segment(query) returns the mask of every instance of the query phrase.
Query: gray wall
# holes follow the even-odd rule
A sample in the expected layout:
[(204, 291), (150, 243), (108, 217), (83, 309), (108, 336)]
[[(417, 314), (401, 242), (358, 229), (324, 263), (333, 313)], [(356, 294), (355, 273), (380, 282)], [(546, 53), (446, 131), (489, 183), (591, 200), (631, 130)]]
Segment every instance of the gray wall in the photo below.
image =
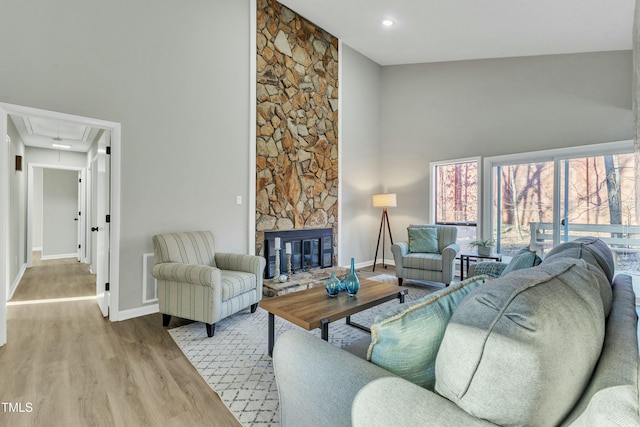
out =
[[(120, 275), (119, 310), (140, 307), (142, 291), (142, 254), (152, 252), (151, 237), (157, 233), (181, 230), (210, 229), (215, 234), (218, 251), (248, 252), (248, 198), (256, 189), (249, 189), (249, 105), (249, 57), (249, 19), (249, 0), (154, 0), (87, 2), (83, 0), (37, 1), (5, 0), (0, 15), (0, 39), (13, 42), (0, 44), (0, 101), (112, 121), (122, 124), (122, 179), (121, 212), (111, 212), (121, 218)], [(236, 195), (242, 195), (243, 205), (235, 205)]]
[(344, 44), (342, 44), (342, 78), (341, 113), (342, 139), (339, 144), (341, 156), (342, 178), (341, 183), (342, 199), (339, 207), (342, 213), (342, 222), (340, 226), (341, 244), (340, 265), (347, 265), (353, 256), (358, 263), (373, 260), (380, 220), (380, 211), (371, 207), (371, 195), (383, 191), (380, 179), (380, 139), (379, 132), (381, 96), (380, 89), (382, 67)]
[(398, 194), (398, 206), (391, 215), (395, 240), (406, 239), (406, 226), (413, 222), (429, 221), (429, 162), (473, 156), (491, 156), (630, 139), (634, 136), (631, 104), (632, 58), (631, 51), (453, 62), (383, 67), (382, 72), (382, 109), (381, 134), (382, 182)]
[(35, 167), (33, 174), (33, 200), (31, 216), (32, 238), (32, 250), (42, 250), (42, 230), (43, 214), (42, 210), (43, 188), (43, 169), (39, 167)]
[[(26, 262), (26, 251), (25, 247), (26, 235), (26, 189), (27, 177), (25, 158), (25, 147), (12, 121), (8, 120), (8, 127), (7, 132), (11, 140), (10, 153), (10, 181), (9, 185), (10, 193), (9, 255), (9, 287), (13, 284)], [(22, 171), (16, 171), (15, 166), (15, 156), (20, 154), (23, 158)]]
[(68, 255), (75, 256), (77, 249), (77, 222), (73, 220), (77, 216), (78, 202), (78, 172), (74, 171), (54, 169), (43, 169), (43, 246), (42, 257)]

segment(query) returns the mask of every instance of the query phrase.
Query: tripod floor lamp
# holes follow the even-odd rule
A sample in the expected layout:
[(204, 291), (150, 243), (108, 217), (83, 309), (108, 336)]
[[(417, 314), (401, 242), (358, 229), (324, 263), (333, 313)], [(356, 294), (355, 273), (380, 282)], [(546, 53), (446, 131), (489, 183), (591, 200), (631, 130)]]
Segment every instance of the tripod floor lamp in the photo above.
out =
[(388, 232), (392, 246), (393, 244), (393, 240), (388, 217), (387, 207), (397, 207), (397, 198), (395, 193), (385, 193), (383, 194), (376, 194), (372, 196), (372, 201), (373, 207), (377, 207), (382, 208), (382, 213), (380, 226), (377, 245), (374, 260), (373, 271), (375, 271), (377, 256), (381, 238), (382, 236), (382, 254), (383, 268), (386, 268), (384, 259), (385, 253), (385, 225)]

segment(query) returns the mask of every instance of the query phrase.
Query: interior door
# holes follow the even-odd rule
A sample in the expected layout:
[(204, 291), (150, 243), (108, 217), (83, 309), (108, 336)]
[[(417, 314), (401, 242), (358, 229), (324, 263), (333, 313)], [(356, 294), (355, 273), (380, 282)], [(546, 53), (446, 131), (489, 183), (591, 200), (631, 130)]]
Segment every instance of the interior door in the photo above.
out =
[(9, 280), (8, 255), (9, 235), (8, 231), (9, 225), (9, 184), (10, 144), (6, 142), (7, 134), (7, 122), (8, 116), (6, 111), (0, 106), (0, 209), (0, 346), (5, 345), (7, 340), (6, 315), (6, 303)]
[(97, 153), (92, 165), (92, 169), (95, 179), (92, 186), (95, 190), (92, 196), (93, 203), (95, 207), (91, 228), (92, 232), (92, 242), (94, 240), (96, 272), (96, 299), (104, 316), (108, 316), (109, 310), (109, 292), (106, 287), (109, 281), (109, 259), (110, 225), (107, 220), (110, 210), (110, 165), (108, 156), (106, 153), (107, 148), (110, 144), (110, 132), (105, 131), (101, 138), (99, 139)]

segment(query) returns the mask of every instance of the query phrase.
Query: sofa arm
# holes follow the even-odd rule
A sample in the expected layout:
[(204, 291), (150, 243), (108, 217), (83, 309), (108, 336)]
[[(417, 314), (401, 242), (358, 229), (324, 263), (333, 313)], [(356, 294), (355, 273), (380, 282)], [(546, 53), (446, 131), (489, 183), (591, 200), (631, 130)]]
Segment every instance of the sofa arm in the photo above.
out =
[(351, 425), (351, 409), (353, 400), (359, 390), (370, 381), (386, 376), (394, 376), (390, 372), (328, 343), (309, 333), (298, 330), (289, 330), (281, 335), (276, 342), (273, 355), (273, 363), (280, 401), (281, 423), (283, 427), (314, 426), (330, 426), (334, 427)]
[(443, 282), (448, 285), (452, 282), (455, 276), (455, 261), (456, 257), (460, 250), (460, 245), (453, 243), (443, 248), (442, 253), (442, 268)]
[(164, 280), (172, 282), (187, 283), (196, 285), (212, 287), (220, 282), (220, 271), (218, 268), (209, 266), (192, 264), (170, 263), (160, 263), (153, 266), (152, 273), (153, 277), (159, 280)]
[(400, 378), (394, 377), (377, 379), (364, 386), (356, 396), (352, 407), (352, 419), (354, 427), (383, 427), (395, 425), (408, 426), (496, 426), (494, 424), (475, 417), (469, 414), (450, 401), (433, 392)]
[(396, 275), (399, 279), (403, 277), (403, 273), (402, 258), (409, 253), (409, 247), (408, 242), (399, 242), (392, 245), (391, 250), (394, 257)]

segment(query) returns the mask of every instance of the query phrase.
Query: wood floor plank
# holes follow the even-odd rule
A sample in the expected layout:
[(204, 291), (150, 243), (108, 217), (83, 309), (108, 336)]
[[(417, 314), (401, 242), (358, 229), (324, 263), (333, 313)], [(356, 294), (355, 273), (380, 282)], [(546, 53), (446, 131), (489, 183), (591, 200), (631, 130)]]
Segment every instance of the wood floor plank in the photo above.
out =
[[(111, 322), (103, 318), (95, 300), (85, 300), (34, 304), (29, 302), (95, 294), (95, 277), (89, 273), (88, 266), (72, 259), (43, 261), (34, 257), (34, 267), (27, 269), (15, 294), (8, 307), (8, 343), (0, 349), (0, 401), (23, 405), (32, 404), (32, 412), (12, 413), (0, 410), (0, 424), (15, 426), (158, 426), (241, 426), (217, 395), (206, 383), (185, 357), (162, 325), (161, 314), (156, 314), (119, 322)], [(184, 324), (185, 320), (173, 319), (170, 328)]]

